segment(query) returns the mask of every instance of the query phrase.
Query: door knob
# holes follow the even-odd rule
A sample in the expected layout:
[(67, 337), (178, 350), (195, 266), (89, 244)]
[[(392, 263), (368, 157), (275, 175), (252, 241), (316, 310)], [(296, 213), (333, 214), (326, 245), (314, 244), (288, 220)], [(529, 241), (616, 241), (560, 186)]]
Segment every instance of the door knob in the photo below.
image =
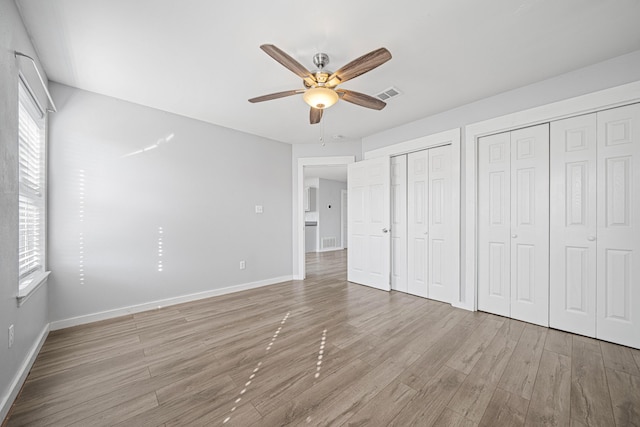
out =
[(590, 241), (595, 241), (596, 239), (596, 237), (594, 236), (588, 236), (587, 240)]
[(383, 228), (382, 231), (384, 233), (388, 233), (389, 230), (387, 228)]
[(428, 235), (428, 231), (427, 231), (423, 233), (425, 234), (423, 235)]
[(517, 239), (517, 234), (512, 234), (511, 237), (515, 239), (516, 237)]

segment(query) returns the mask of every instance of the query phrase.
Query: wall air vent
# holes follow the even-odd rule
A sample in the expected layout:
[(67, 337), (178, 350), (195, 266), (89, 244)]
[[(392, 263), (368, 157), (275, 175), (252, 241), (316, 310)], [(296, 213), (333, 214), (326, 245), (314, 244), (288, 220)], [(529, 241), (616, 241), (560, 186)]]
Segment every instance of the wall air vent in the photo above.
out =
[(391, 87), (377, 94), (376, 97), (383, 101), (387, 101), (391, 98), (396, 97), (402, 93), (396, 88), (395, 87)]

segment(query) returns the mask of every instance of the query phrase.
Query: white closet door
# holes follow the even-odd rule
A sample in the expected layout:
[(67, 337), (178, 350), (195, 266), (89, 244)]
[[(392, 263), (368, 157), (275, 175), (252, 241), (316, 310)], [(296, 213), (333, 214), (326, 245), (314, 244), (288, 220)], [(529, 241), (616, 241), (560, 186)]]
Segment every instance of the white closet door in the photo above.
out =
[(551, 327), (588, 336), (595, 337), (596, 329), (596, 141), (596, 114), (588, 114), (551, 123), (550, 162), (550, 313), (549, 323)]
[(348, 280), (357, 283), (388, 291), (390, 290), (390, 234), (388, 233), (390, 225), (390, 160), (388, 156), (374, 159), (362, 161), (348, 165), (348, 223)]
[(408, 293), (423, 297), (428, 297), (427, 283), (428, 271), (428, 203), (428, 150), (408, 154), (407, 178), (408, 196), (407, 206), (408, 264)]
[(511, 155), (510, 132), (480, 138), (478, 144), (478, 305), (478, 309), (504, 316), (510, 317), (510, 253), (511, 240), (510, 235), (510, 199), (511, 195), (510, 184), (510, 163)]
[(451, 303), (453, 290), (451, 282), (452, 260), (457, 254), (449, 253), (452, 246), (451, 237), (451, 182), (450, 178), (451, 162), (450, 155), (451, 147), (448, 145), (428, 150), (429, 159), (428, 216), (429, 223), (428, 234), (428, 298)]
[(478, 308), (482, 310), (542, 325), (548, 325), (549, 257), (549, 130), (548, 123), (515, 131), (479, 138), (478, 178)]
[(403, 292), (407, 293), (407, 185), (407, 155), (401, 155), (391, 158), (391, 265), (391, 288)]
[(549, 151), (549, 124), (545, 124), (511, 131), (511, 318), (541, 325), (548, 326), (549, 316)]
[(597, 185), (599, 198), (598, 207), (598, 241), (597, 245), (598, 271), (596, 337), (640, 349), (640, 103), (629, 106), (622, 107), (597, 113), (598, 143)]

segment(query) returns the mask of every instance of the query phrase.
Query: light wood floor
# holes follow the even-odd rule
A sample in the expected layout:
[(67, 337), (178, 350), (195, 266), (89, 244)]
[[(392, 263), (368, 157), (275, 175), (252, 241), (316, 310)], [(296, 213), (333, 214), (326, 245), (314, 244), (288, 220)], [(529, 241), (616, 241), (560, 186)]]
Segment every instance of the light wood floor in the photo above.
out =
[(257, 426), (310, 425), (393, 426), (513, 426), (524, 425), (595, 426), (636, 426), (640, 424), (640, 351), (487, 314), (467, 312), (448, 305), (396, 292), (388, 293), (345, 282), (345, 250), (308, 256), (308, 280), (291, 282), (152, 311), (51, 333), (47, 340), (8, 419), (7, 426), (109, 425), (136, 426), (216, 425)]

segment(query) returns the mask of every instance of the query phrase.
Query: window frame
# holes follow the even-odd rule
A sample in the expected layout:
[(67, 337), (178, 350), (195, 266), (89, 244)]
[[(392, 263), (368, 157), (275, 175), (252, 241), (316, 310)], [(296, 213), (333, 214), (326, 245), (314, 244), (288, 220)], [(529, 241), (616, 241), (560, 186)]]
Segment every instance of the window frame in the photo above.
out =
[[(20, 72), (18, 82), (18, 135), (16, 143), (18, 144), (18, 223), (18, 304), (20, 305), (39, 287), (46, 282), (47, 277), (50, 273), (47, 269), (47, 190), (48, 186), (47, 165), (47, 112), (38, 101), (24, 76)], [(19, 119), (25, 112), (28, 116), (25, 120), (31, 121), (36, 126), (38, 133), (37, 137), (39, 148), (36, 183), (35, 189), (23, 182), (22, 176), (24, 170), (22, 164), (24, 160), (21, 140), (22, 128), (24, 120)], [(29, 200), (39, 216), (37, 223), (38, 228), (37, 235), (37, 241), (38, 261), (33, 269), (27, 272), (21, 272), (22, 264), (24, 259), (20, 253), (24, 235), (22, 225), (24, 200)], [(30, 127), (27, 132), (35, 131)]]

